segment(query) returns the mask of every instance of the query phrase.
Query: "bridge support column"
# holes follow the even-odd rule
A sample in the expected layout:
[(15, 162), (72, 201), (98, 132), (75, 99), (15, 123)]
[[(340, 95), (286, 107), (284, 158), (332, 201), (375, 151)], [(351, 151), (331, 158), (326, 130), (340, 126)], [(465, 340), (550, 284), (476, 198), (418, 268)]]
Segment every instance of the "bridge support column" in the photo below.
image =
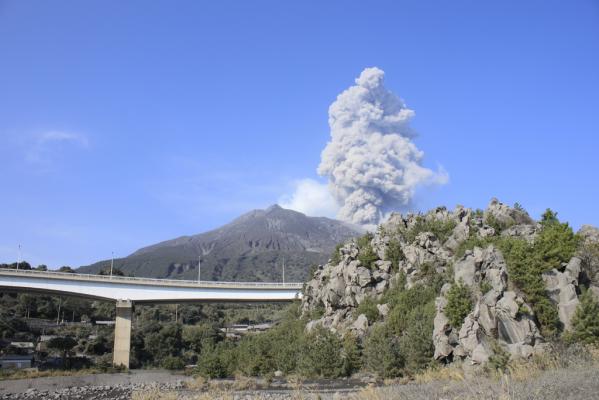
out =
[(129, 369), (131, 334), (131, 327), (133, 302), (129, 300), (117, 300), (116, 309), (116, 315), (115, 330), (113, 354), (113, 364), (116, 366), (123, 366)]

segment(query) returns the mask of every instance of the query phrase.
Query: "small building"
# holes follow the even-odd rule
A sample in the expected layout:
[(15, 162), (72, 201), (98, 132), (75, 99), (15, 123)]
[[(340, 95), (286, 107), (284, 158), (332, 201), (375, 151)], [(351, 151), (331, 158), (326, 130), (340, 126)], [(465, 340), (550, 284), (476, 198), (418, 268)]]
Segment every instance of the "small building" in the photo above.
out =
[(18, 369), (31, 368), (33, 365), (34, 357), (31, 355), (5, 355), (0, 357), (0, 369)]
[(115, 322), (117, 321), (111, 320), (98, 320), (94, 322), (96, 323), (94, 324), (98, 325), (109, 326), (115, 325)]
[(32, 350), (36, 347), (35, 346), (33, 342), (20, 342), (14, 341), (10, 343), (10, 346), (18, 349), (25, 350)]

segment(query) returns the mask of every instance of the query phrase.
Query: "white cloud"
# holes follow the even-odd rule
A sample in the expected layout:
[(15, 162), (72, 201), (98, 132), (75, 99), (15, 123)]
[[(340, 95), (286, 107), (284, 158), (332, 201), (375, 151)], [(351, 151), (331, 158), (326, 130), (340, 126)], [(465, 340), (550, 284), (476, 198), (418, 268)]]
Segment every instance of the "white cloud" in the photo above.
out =
[(69, 142), (78, 144), (84, 147), (89, 147), (89, 142), (87, 137), (81, 134), (59, 131), (49, 131), (40, 135), (40, 136), (37, 142), (41, 144), (55, 142)]
[(48, 131), (36, 136), (34, 143), (32, 144), (27, 152), (25, 157), (28, 162), (35, 164), (47, 164), (51, 162), (53, 156), (67, 146), (75, 146), (86, 149), (90, 145), (87, 136), (77, 133), (58, 131)]
[(279, 203), (282, 207), (298, 211), (310, 216), (316, 216), (335, 217), (339, 208), (329, 190), (328, 185), (312, 179), (303, 179), (295, 182), (295, 188), (294, 193), (290, 196), (284, 196), (279, 199)]

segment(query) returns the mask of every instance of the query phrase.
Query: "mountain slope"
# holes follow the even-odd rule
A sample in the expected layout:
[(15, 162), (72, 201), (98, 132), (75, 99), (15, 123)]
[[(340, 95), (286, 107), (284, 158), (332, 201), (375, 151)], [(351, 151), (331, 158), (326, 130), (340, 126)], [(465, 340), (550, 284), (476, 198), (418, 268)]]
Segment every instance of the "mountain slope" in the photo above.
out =
[[(337, 244), (362, 233), (359, 228), (332, 219), (309, 217), (303, 214), (274, 205), (264, 210), (254, 210), (217, 229), (197, 235), (181, 237), (139, 249), (129, 256), (115, 261), (115, 267), (128, 274), (160, 278), (197, 279), (198, 271), (198, 258), (201, 254), (201, 272), (203, 280), (278, 281), (282, 279), (282, 263), (286, 265), (286, 281), (303, 281), (307, 276), (311, 265), (325, 263)], [(102, 261), (79, 269), (82, 273), (96, 273), (108, 265), (111, 261)]]

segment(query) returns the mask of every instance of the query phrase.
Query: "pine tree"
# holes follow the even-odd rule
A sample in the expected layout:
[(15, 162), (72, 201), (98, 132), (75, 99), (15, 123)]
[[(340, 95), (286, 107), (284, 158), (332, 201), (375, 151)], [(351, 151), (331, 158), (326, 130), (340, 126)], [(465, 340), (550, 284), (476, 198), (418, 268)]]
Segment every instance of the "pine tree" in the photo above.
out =
[(572, 320), (572, 327), (571, 332), (568, 332), (567, 339), (571, 342), (580, 342), (586, 344), (599, 344), (599, 302), (593, 298), (593, 294), (590, 290), (586, 290), (580, 298), (580, 303), (577, 308)]

